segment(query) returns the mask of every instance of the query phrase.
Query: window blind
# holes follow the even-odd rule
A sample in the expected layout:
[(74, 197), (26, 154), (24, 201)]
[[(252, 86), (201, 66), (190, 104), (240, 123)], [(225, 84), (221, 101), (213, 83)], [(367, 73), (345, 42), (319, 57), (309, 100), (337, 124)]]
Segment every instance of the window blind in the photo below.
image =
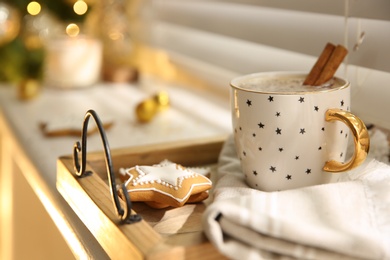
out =
[(329, 0), (325, 1), (315, 0), (200, 0), (148, 0), (148, 39), (148, 43), (169, 53), (172, 60), (228, 90), (228, 84), (231, 78), (237, 75), (263, 71), (309, 71), (311, 67), (327, 42), (345, 45), (349, 51), (345, 64), (339, 70), (337, 75), (348, 79), (353, 85), (352, 99), (354, 112), (370, 123), (375, 123), (390, 129), (390, 119), (385, 111), (390, 111), (390, 18), (390, 0)]

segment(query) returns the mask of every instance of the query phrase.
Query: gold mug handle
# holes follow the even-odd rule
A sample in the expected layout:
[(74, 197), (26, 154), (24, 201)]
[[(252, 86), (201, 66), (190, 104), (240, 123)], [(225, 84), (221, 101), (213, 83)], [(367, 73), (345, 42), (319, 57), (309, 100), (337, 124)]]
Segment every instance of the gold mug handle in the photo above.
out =
[(370, 143), (368, 131), (365, 125), (361, 119), (349, 112), (344, 110), (338, 109), (327, 109), (325, 116), (325, 120), (328, 121), (338, 120), (344, 123), (348, 126), (352, 133), (354, 137), (354, 145), (355, 149), (352, 157), (349, 161), (344, 163), (333, 160), (327, 161), (324, 166), (322, 170), (329, 172), (340, 172), (350, 170), (358, 166), (363, 163), (366, 158), (369, 151)]

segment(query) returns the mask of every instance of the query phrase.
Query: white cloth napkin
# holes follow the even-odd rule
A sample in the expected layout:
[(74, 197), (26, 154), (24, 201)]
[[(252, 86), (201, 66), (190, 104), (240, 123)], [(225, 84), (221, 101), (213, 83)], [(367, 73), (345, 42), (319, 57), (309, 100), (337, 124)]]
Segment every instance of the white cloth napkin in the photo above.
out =
[(247, 186), (240, 168), (239, 161), (236, 156), (232, 137), (225, 144), (220, 156), (218, 171), (218, 178), (212, 194), (214, 200), (208, 207), (203, 217), (203, 223), (206, 234), (212, 243), (226, 256), (233, 259), (390, 259), (390, 166), (373, 159), (369, 159), (358, 168), (342, 175), (338, 182), (334, 183), (278, 192), (264, 192), (252, 189)]

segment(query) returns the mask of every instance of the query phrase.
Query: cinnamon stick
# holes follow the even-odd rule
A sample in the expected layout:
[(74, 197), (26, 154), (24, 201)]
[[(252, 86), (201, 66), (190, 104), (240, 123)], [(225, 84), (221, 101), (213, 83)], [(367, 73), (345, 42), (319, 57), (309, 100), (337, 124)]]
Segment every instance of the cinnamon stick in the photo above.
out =
[(312, 68), (310, 72), (306, 78), (303, 84), (306, 85), (314, 85), (316, 82), (322, 71), (332, 54), (336, 47), (331, 43), (327, 43), (321, 54)]
[(321, 73), (317, 79), (314, 84), (314, 86), (318, 86), (326, 82), (332, 78), (340, 65), (343, 61), (348, 52), (348, 51), (345, 47), (341, 45), (337, 45), (329, 59), (325, 65)]

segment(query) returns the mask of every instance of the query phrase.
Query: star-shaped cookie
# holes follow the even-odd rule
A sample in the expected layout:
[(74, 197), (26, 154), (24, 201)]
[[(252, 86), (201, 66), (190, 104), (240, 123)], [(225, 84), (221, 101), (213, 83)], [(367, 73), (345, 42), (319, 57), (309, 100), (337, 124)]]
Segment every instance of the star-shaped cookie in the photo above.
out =
[[(48, 137), (54, 137), (71, 135), (72, 136), (79, 136), (82, 134), (82, 130), (80, 122), (81, 122), (79, 117), (72, 115), (66, 115), (59, 118), (54, 118), (49, 120), (45, 122), (41, 122), (39, 125), (44, 135)], [(112, 119), (106, 118), (102, 121), (102, 127), (106, 130), (110, 128), (114, 123)], [(94, 133), (98, 130), (97, 126), (91, 123), (87, 130), (87, 135)]]
[(132, 201), (142, 201), (155, 208), (176, 207), (182, 206), (186, 203), (193, 203), (202, 201), (208, 197), (208, 190), (212, 187), (212, 183), (207, 177), (181, 165), (167, 161), (162, 162), (162, 163), (150, 166), (137, 166), (129, 168), (120, 168), (120, 179), (124, 182), (128, 192)]

